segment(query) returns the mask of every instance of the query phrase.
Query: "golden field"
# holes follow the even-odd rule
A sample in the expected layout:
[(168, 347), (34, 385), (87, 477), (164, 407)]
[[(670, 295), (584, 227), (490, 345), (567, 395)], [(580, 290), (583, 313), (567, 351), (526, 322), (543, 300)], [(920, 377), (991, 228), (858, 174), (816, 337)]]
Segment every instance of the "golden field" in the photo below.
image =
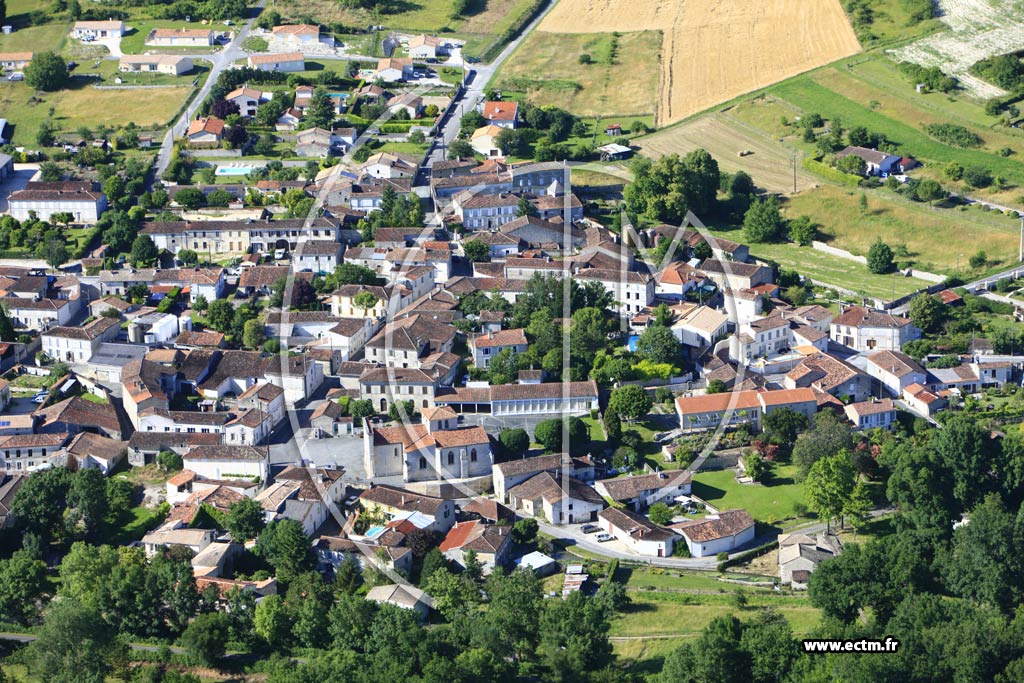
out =
[(675, 4), (656, 0), (560, 0), (537, 29), (551, 33), (583, 33), (658, 30), (663, 32), (656, 123), (661, 127), (743, 94), (860, 51), (860, 46), (838, 0), (684, 0)]

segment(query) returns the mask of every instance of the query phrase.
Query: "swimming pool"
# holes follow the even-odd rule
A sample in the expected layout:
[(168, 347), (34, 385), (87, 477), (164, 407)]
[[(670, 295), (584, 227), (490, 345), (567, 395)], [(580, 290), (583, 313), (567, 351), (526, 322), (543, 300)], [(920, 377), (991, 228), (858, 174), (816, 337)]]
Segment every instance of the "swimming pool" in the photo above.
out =
[(636, 351), (636, 347), (638, 339), (639, 339), (639, 335), (632, 335), (628, 337), (627, 343), (627, 347), (629, 351), (634, 352)]
[(253, 171), (255, 167), (251, 166), (218, 166), (215, 171), (215, 175), (220, 176), (242, 176), (247, 175)]
[(372, 539), (379, 535), (385, 531), (385, 527), (378, 525), (369, 528), (366, 532), (365, 536)]

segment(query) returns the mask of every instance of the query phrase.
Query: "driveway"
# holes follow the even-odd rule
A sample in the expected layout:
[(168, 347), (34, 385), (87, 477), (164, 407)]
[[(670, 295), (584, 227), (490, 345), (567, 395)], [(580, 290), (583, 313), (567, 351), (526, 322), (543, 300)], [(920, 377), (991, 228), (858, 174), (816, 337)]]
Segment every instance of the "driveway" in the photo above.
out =
[(3, 191), (0, 195), (0, 212), (7, 213), (9, 208), (8, 201), (8, 195), (16, 191), (23, 189), (26, 185), (38, 172), (38, 164), (14, 164), (14, 172), (5, 179), (1, 186)]

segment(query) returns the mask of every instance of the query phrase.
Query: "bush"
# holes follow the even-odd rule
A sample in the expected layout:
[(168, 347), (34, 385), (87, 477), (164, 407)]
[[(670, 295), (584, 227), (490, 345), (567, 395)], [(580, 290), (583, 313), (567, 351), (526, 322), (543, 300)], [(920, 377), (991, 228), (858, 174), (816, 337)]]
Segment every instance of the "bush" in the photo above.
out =
[[(767, 544), (739, 554), (733, 558), (729, 559), (727, 553), (721, 553), (716, 557), (719, 561), (717, 568), (719, 572), (723, 572), (726, 568), (743, 564), (774, 550), (778, 548), (778, 541), (773, 541)], [(727, 555), (723, 559), (721, 555)]]
[(808, 157), (803, 160), (804, 167), (808, 170), (827, 179), (849, 187), (858, 187), (862, 179), (860, 176), (842, 172), (818, 160), (812, 159)]
[(965, 169), (963, 173), (963, 180), (969, 185), (974, 188), (984, 188), (990, 186), (993, 181), (991, 173), (985, 168), (976, 166)]
[(953, 146), (964, 148), (971, 148), (980, 147), (983, 143), (982, 138), (965, 127), (960, 125), (945, 123), (933, 123), (924, 125), (924, 130), (932, 137), (946, 144)]

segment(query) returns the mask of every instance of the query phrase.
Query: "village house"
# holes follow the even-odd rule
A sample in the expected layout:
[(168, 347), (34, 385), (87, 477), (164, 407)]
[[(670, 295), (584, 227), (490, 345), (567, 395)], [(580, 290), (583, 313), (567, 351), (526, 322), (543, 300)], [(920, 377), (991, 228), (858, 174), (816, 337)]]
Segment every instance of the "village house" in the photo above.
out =
[(691, 472), (684, 470), (671, 470), (642, 475), (636, 475), (596, 481), (594, 486), (598, 493), (612, 501), (629, 507), (638, 512), (658, 502), (665, 502), (670, 505), (674, 504), (674, 499), (680, 496), (688, 496), (691, 491)]
[(511, 526), (501, 526), (477, 520), (458, 522), (450, 529), (439, 547), (442, 554), (450, 561), (463, 568), (467, 566), (466, 555), (472, 550), (485, 575), (490, 573), (496, 567), (503, 567), (507, 565), (514, 545), (511, 541)]
[(34, 52), (8, 52), (6, 53), (0, 53), (0, 68), (6, 71), (21, 71), (32, 61)]
[(865, 361), (866, 372), (894, 396), (901, 396), (907, 387), (914, 384), (924, 385), (928, 383), (928, 372), (909, 356), (897, 349), (877, 351), (866, 356)]
[(369, 513), (381, 513), (388, 519), (409, 513), (415, 513), (428, 519), (427, 529), (445, 534), (455, 524), (455, 509), (452, 501), (436, 497), (415, 493), (409, 490), (377, 483), (359, 495), (359, 503), (362, 509)]
[(503, 150), (498, 146), (497, 139), (503, 128), (493, 124), (489, 124), (476, 129), (472, 134), (470, 140), (470, 144), (476, 152), (487, 158), (496, 158), (505, 156)]
[(29, 181), (22, 189), (12, 192), (8, 198), (8, 213), (20, 221), (27, 221), (32, 216), (43, 221), (49, 221), (55, 213), (71, 213), (73, 223), (86, 224), (95, 224), (108, 206), (107, 198), (96, 183), (89, 181)]
[(849, 306), (830, 323), (830, 336), (833, 341), (860, 352), (868, 352), (879, 350), (900, 351), (903, 345), (922, 336), (920, 331), (908, 317), (898, 316), (862, 306)]
[(44, 468), (63, 465), (67, 462), (63, 449), (69, 438), (68, 433), (58, 433), (54, 434), (31, 434), (0, 436), (0, 469), (7, 472), (29, 472)]
[(215, 44), (215, 32), (209, 29), (175, 28), (157, 28), (150, 31), (145, 40), (145, 45), (153, 47), (208, 47)]
[(190, 123), (186, 132), (186, 139), (190, 145), (209, 147), (214, 146), (219, 146), (225, 127), (224, 121), (215, 117), (201, 117), (194, 120)]
[(87, 363), (102, 343), (115, 340), (120, 331), (120, 322), (116, 319), (100, 317), (83, 326), (59, 326), (50, 328), (41, 335), (42, 350), (50, 359), (78, 363)]
[(249, 445), (205, 445), (191, 448), (183, 457), (184, 467), (207, 479), (257, 479), (261, 481), (267, 481), (269, 474), (268, 448)]
[(806, 589), (810, 574), (818, 568), (821, 563), (839, 555), (842, 550), (842, 545), (837, 535), (820, 532), (816, 535), (794, 532), (795, 533), (780, 534), (778, 538), (778, 561), (780, 573), (780, 579), (783, 584), (789, 584), (795, 589)]
[(790, 389), (809, 387), (837, 398), (858, 401), (866, 400), (872, 393), (870, 377), (852, 365), (826, 353), (810, 353), (806, 358), (787, 373), (783, 380), (783, 388)]
[(732, 552), (753, 540), (755, 536), (755, 524), (753, 519), (744, 509), (722, 511), (709, 515), (701, 520), (691, 520), (671, 525), (669, 528), (682, 535), (686, 542), (692, 557), (710, 557), (722, 552)]
[(503, 101), (485, 101), (482, 107), (482, 115), (486, 124), (504, 128), (515, 129), (518, 115), (518, 102), (512, 100), (507, 102)]
[(512, 329), (478, 335), (470, 339), (469, 346), (475, 368), (487, 369), (491, 360), (498, 354), (507, 349), (515, 355), (525, 353), (528, 348), (528, 343), (523, 329)]
[(865, 175), (873, 176), (878, 175), (887, 175), (893, 172), (902, 172), (895, 168), (901, 162), (901, 157), (885, 153), (874, 149), (856, 146), (848, 146), (835, 154), (835, 158), (840, 159), (851, 156), (859, 157), (865, 163)]
[(369, 427), (363, 440), (364, 466), (369, 477), (402, 476), (404, 481), (422, 481), (462, 479), (491, 475), (493, 460), (489, 437), (481, 426), (458, 427), (455, 413), (448, 408), (436, 409), (424, 409), (423, 424)]
[(595, 281), (600, 283), (618, 304), (619, 315), (627, 316), (641, 312), (653, 303), (655, 291), (655, 280), (650, 274), (633, 271), (623, 272), (619, 270), (596, 268), (586, 268), (576, 272), (574, 279), (584, 281)]
[(375, 178), (410, 178), (414, 176), (418, 166), (416, 160), (387, 152), (379, 152), (370, 156), (360, 167), (362, 173)]
[(669, 557), (673, 555), (675, 543), (678, 539), (677, 533), (655, 524), (645, 517), (627, 509), (605, 508), (598, 513), (600, 527), (638, 554), (656, 557)]
[(411, 59), (433, 61), (439, 56), (448, 55), (448, 48), (446, 43), (441, 39), (435, 36), (429, 36), (424, 34), (420, 34), (409, 39), (408, 46), (408, 53)]
[(249, 55), (247, 59), (249, 67), (265, 71), (288, 72), (300, 72), (305, 70), (305, 63), (303, 54), (300, 52), (291, 52), (287, 53), (258, 53)]
[(798, 388), (769, 391), (746, 390), (699, 396), (676, 398), (676, 406), (682, 431), (697, 431), (717, 428), (728, 417), (728, 427), (736, 427), (744, 423), (759, 431), (762, 418), (775, 410), (785, 408), (802, 414), (811, 419), (817, 410), (817, 400), (811, 388)]
[(413, 77), (413, 64), (411, 58), (383, 58), (378, 61), (374, 74), (373, 80), (379, 80), (388, 83), (399, 81)]
[(605, 507), (605, 501), (597, 491), (574, 477), (546, 471), (542, 471), (509, 488), (507, 494), (510, 506), (515, 510), (521, 511), (528, 516), (541, 517), (551, 523), (557, 525), (596, 521), (598, 513)]
[(395, 115), (402, 111), (410, 119), (415, 119), (419, 117), (423, 110), (423, 98), (413, 93), (405, 93), (393, 97), (387, 102), (388, 111)]
[(299, 47), (306, 46), (315, 45), (320, 42), (320, 30), (319, 26), (307, 24), (288, 24), (273, 27), (271, 33), (276, 40)]
[(578, 458), (572, 458), (566, 453), (555, 453), (512, 460), (494, 465), (492, 475), (495, 496), (499, 502), (508, 502), (508, 490), (540, 473), (545, 472), (554, 475), (564, 473), (580, 481), (592, 480), (594, 475), (593, 465)]
[(194, 66), (191, 57), (172, 55), (125, 55), (119, 58), (119, 71), (129, 73), (160, 73), (177, 76), (190, 72)]
[(393, 584), (389, 585), (377, 586), (367, 592), (365, 599), (380, 604), (388, 604), (401, 609), (406, 609), (415, 612), (420, 621), (426, 620), (434, 606), (433, 598), (421, 590), (411, 585), (405, 584)]
[(885, 429), (890, 429), (896, 421), (896, 409), (891, 398), (885, 398), (880, 400), (872, 400), (859, 402), (846, 405), (844, 409), (846, 417), (853, 423), (854, 429), (862, 430), (878, 428)]
[(264, 97), (262, 91), (243, 86), (232, 91), (224, 96), (224, 100), (235, 104), (239, 109), (239, 114), (243, 117), (252, 117), (256, 115), (259, 106)]
[(358, 563), (361, 569), (376, 567), (381, 562), (389, 569), (408, 573), (412, 571), (414, 557), (409, 547), (378, 544), (374, 541), (356, 540), (334, 536), (320, 536), (313, 548), (321, 567), (329, 567), (335, 571), (343, 562), (350, 561)]
[(123, 37), (125, 34), (125, 25), (123, 21), (115, 20), (108, 20), (106, 21), (78, 21), (73, 25), (72, 32), (72, 37), (76, 39), (90, 41), (118, 37)]

